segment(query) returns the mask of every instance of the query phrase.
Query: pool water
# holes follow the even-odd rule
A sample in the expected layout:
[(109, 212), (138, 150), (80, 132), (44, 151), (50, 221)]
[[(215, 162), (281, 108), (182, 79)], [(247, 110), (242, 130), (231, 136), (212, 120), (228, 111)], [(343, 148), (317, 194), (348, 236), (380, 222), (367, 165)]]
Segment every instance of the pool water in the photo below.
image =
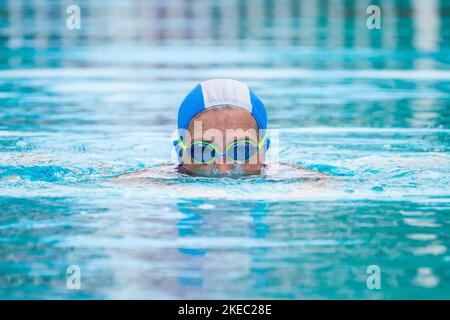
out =
[[(79, 1), (82, 22), (80, 31), (66, 29), (66, 5), (59, 1), (1, 1), (0, 23), (0, 299), (88, 298), (207, 299), (227, 298), (346, 299), (450, 299), (450, 4), (445, 1), (382, 1), (382, 30), (369, 30), (366, 26), (366, 1), (148, 1), (144, 2), (110, 1)], [(295, 164), (335, 176), (331, 181), (316, 185), (283, 170), (258, 177), (216, 179), (185, 176), (174, 172), (171, 136), (176, 124), (177, 107), (185, 94), (199, 81), (221, 77), (246, 81), (266, 103), (274, 141), (270, 157), (286, 164)], [(147, 168), (157, 171), (152, 178), (122, 182), (115, 177)], [(67, 288), (68, 266), (78, 266), (81, 273), (81, 290)], [(380, 268), (380, 288), (368, 289), (369, 265)]]

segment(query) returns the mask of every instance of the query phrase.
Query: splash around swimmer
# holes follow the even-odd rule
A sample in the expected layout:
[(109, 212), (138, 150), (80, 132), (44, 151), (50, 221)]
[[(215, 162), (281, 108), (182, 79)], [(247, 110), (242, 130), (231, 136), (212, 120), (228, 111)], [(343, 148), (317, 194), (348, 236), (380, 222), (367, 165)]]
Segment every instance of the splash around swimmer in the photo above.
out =
[[(176, 169), (181, 173), (195, 176), (216, 177), (240, 177), (248, 175), (260, 175), (268, 166), (265, 162), (266, 154), (270, 146), (270, 139), (267, 132), (268, 122), (266, 109), (261, 99), (244, 83), (236, 80), (226, 79), (213, 79), (198, 84), (184, 98), (178, 110), (178, 129), (173, 144), (178, 162)], [(315, 173), (319, 177), (327, 176), (295, 165), (282, 165), (290, 170), (308, 174)], [(129, 177), (152, 177), (155, 169), (147, 169), (142, 171), (125, 175)]]

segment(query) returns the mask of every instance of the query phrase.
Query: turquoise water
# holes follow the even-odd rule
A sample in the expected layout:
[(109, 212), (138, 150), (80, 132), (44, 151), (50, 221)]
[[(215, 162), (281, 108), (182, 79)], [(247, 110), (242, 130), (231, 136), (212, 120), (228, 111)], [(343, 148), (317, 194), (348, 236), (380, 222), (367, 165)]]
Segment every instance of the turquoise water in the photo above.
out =
[[(78, 1), (82, 15), (82, 30), (66, 30), (65, 4), (58, 1), (10, 1), (0, 2), (0, 298), (170, 298), (405, 299), (450, 299), (450, 4), (445, 1), (382, 1), (382, 30), (367, 30), (365, 1), (166, 1), (126, 2)], [(176, 124), (176, 110), (185, 93), (200, 80), (226, 76), (245, 81), (264, 99), (275, 136), (272, 156), (284, 163), (301, 165), (336, 176), (335, 181), (318, 185), (309, 183), (285, 171), (242, 179), (191, 178), (179, 175), (168, 165), (173, 159), (170, 135)], [(151, 167), (158, 171), (153, 178), (122, 182), (115, 180), (118, 175)], [(81, 290), (69, 290), (66, 286), (66, 269), (73, 264), (81, 269)], [(369, 290), (366, 284), (369, 265), (378, 265), (381, 271), (381, 289)]]

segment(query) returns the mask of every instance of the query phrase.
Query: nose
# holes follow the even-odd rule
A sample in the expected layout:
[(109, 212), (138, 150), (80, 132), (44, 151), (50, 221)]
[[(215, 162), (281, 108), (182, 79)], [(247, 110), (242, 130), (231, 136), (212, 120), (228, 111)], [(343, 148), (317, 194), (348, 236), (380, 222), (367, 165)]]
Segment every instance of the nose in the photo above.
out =
[(226, 164), (218, 164), (217, 166), (217, 170), (221, 173), (225, 173), (229, 172), (232, 168), (232, 165)]
[(215, 164), (217, 169), (219, 173), (226, 173), (233, 169), (234, 168), (234, 164), (230, 163), (227, 163), (227, 159), (226, 156), (222, 156), (217, 158)]

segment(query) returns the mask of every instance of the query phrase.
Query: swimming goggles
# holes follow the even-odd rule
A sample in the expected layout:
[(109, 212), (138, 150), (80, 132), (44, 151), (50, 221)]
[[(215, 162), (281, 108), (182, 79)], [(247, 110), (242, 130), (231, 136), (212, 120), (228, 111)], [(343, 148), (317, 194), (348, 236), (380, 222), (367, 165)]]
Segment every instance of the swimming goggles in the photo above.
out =
[(226, 146), (225, 152), (221, 153), (218, 147), (211, 142), (202, 140), (193, 142), (189, 145), (185, 145), (180, 141), (178, 141), (183, 151), (189, 154), (194, 164), (210, 164), (214, 162), (216, 158), (226, 156), (226, 158), (235, 163), (245, 163), (257, 153), (264, 145), (266, 141), (265, 136), (259, 144), (258, 144), (253, 141), (248, 139), (238, 140), (231, 143)]

